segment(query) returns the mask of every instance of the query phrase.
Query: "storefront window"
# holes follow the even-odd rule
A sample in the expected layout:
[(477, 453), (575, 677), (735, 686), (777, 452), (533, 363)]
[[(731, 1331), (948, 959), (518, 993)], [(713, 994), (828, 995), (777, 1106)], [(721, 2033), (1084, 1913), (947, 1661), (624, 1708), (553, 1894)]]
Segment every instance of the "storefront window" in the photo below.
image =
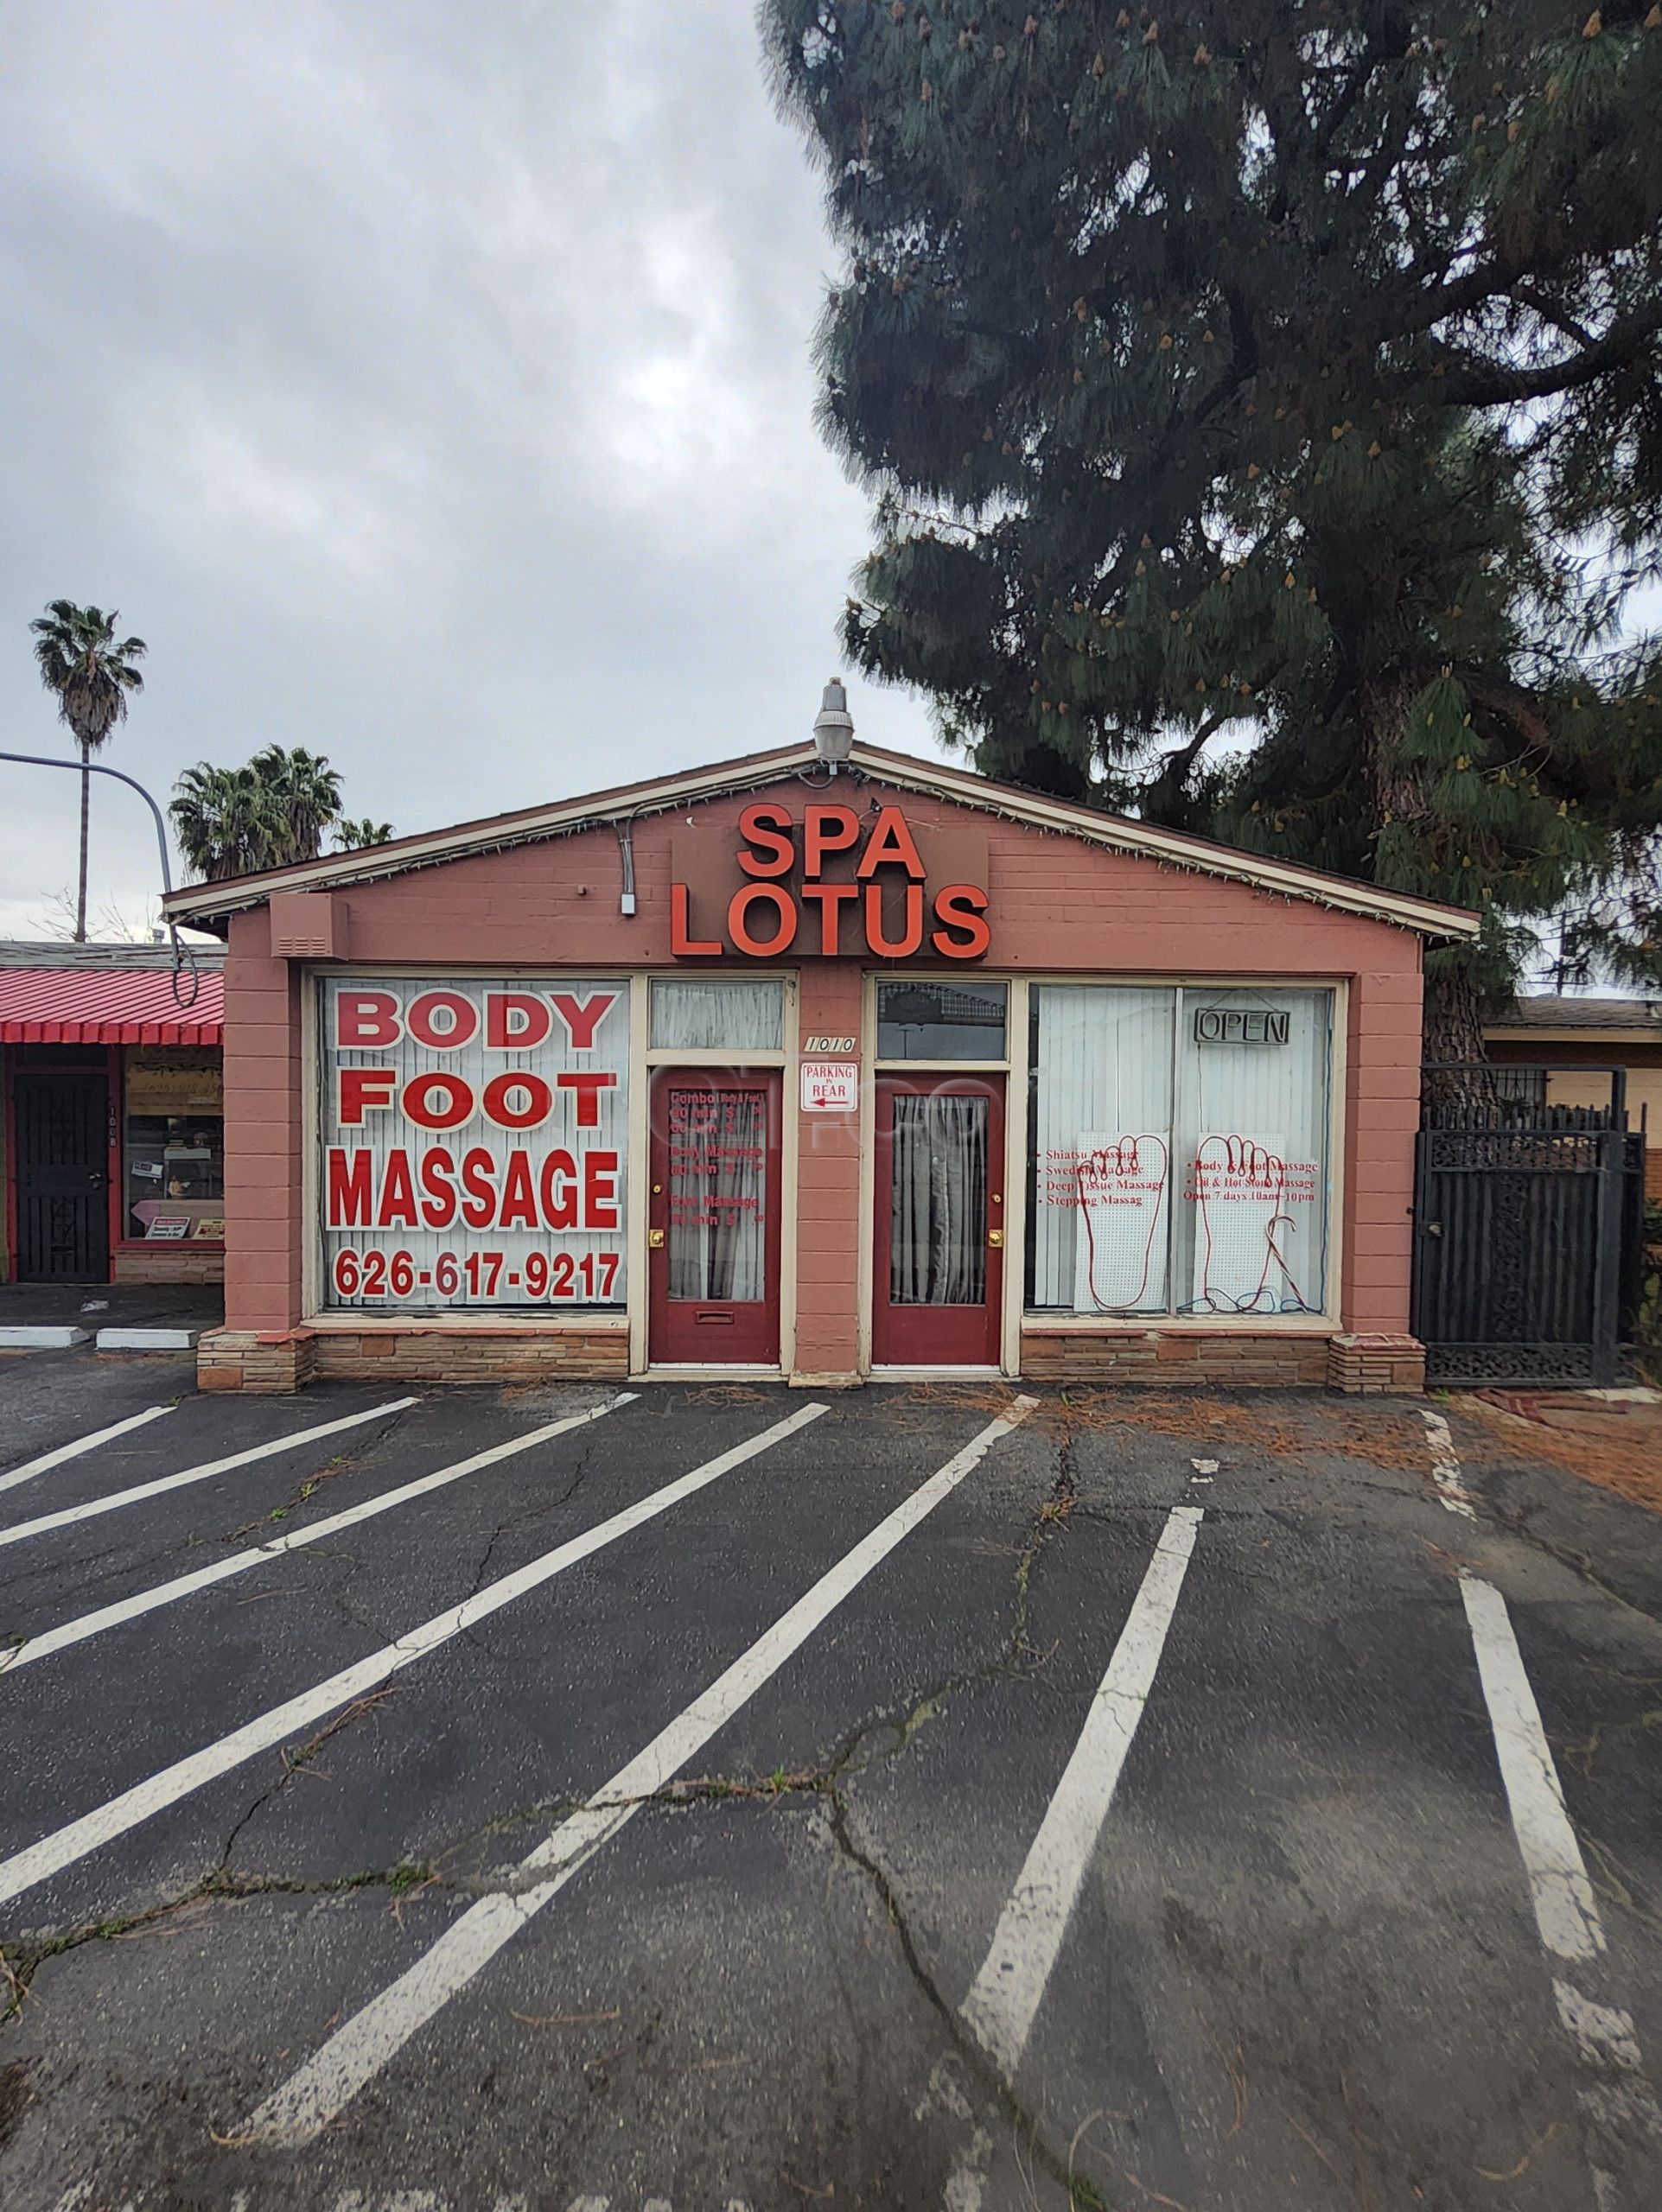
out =
[(1034, 1094), (1031, 1124), (1035, 1170), (1030, 1198), (1029, 1306), (1079, 1312), (1164, 1313), (1168, 1310), (1174, 998), (1170, 989), (1041, 986), (1032, 992)]
[(124, 1122), (125, 1236), (147, 1242), (221, 1242), (224, 1235), (222, 1076), (218, 1058), (157, 1048), (128, 1053), (124, 1074)]
[(1005, 1056), (1007, 987), (1002, 983), (966, 983), (921, 981), (895, 981), (878, 983), (878, 1058), (891, 1061), (1002, 1061)]
[(629, 1016), (627, 983), (565, 977), (330, 977), (321, 985), (321, 1155), (318, 1177), (325, 1305), (379, 1313), (468, 1307), (554, 1309), (624, 1305)]
[(1039, 985), (1031, 997), (1032, 1141), (1027, 1297), (1030, 1309), (1087, 1314), (1231, 1315), (1321, 1313), (1326, 1294), (1331, 994), (1309, 989), (1189, 989)]
[(1183, 1314), (1319, 1313), (1325, 1301), (1330, 996), (1327, 992), (1272, 989), (1182, 993), (1178, 1074), (1180, 1188), (1175, 1224), (1176, 1309)]
[(779, 1051), (782, 1044), (782, 984), (777, 980), (654, 980), (652, 988), (651, 1043), (653, 1049), (684, 1051)]

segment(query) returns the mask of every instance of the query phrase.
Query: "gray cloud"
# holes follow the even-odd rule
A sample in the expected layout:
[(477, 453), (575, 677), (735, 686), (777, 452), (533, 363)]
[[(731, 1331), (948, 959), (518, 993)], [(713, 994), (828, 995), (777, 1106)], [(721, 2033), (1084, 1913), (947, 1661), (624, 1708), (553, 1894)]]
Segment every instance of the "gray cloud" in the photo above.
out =
[[(0, 461), (0, 724), (7, 749), (67, 750), (29, 661), (26, 623), (52, 595), (113, 604), (151, 645), (145, 692), (106, 757), (164, 794), (181, 766), (277, 741), (324, 750), (345, 772), (348, 807), (413, 829), (801, 736), (835, 658), (833, 626), (865, 537), (865, 504), (814, 435), (807, 341), (831, 256), (801, 149), (770, 111), (742, 0), (611, 0), (610, 6), (423, 4), (73, 0), (15, 15), (0, 111), (0, 307), (5, 441)], [(0, 768), (0, 933), (27, 933), (74, 870), (74, 781)], [(136, 912), (155, 880), (137, 802), (97, 793), (92, 896)], [(935, 749), (918, 702), (861, 687), (853, 702), (863, 734), (911, 750)]]

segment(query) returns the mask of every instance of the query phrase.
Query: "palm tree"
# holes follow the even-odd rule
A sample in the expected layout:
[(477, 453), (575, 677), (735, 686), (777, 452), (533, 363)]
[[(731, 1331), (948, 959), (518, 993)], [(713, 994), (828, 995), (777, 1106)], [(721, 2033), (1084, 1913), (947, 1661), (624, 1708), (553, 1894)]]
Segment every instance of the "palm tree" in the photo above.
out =
[(325, 757), (273, 745), (263, 748), (243, 767), (221, 770), (204, 762), (180, 775), (169, 808), (181, 852), (189, 866), (207, 881), (241, 874), (319, 857), (326, 831), (336, 840), (332, 849), (343, 851), (387, 842), (393, 834), (391, 823), (343, 818), (340, 812), (341, 779)]
[(80, 749), (82, 760), (78, 891), (74, 940), (85, 942), (88, 864), (90, 774), (86, 765), (128, 713), (128, 696), (143, 689), (143, 679), (135, 664), (148, 651), (143, 640), (136, 637), (115, 639), (118, 613), (59, 599), (48, 603), (47, 613), (29, 625), (35, 637), (35, 653), (44, 686), (58, 696), (60, 718), (69, 727)]
[(323, 756), (314, 755), (303, 748), (271, 745), (254, 754), (249, 769), (263, 780), (271, 792), (281, 829), (274, 857), (264, 865), (280, 865), (315, 858), (321, 853), (323, 832), (340, 818), (341, 779)]
[(377, 823), (367, 817), (357, 821), (341, 817), (333, 825), (336, 850), (343, 852), (381, 845), (390, 842), (395, 833), (390, 823)]
[(226, 771), (202, 763), (180, 775), (169, 808), (181, 853), (191, 868), (204, 880), (211, 881), (280, 864), (286, 856), (287, 823), (269, 781), (251, 765)]

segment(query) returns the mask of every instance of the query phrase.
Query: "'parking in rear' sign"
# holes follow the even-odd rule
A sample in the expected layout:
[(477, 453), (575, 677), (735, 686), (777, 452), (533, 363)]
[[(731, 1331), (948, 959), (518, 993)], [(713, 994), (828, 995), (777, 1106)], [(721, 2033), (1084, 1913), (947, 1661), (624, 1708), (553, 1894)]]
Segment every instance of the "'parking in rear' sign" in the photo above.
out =
[(803, 1113), (834, 1114), (856, 1112), (858, 1105), (859, 1069), (857, 1061), (806, 1059), (800, 1064), (800, 1102)]

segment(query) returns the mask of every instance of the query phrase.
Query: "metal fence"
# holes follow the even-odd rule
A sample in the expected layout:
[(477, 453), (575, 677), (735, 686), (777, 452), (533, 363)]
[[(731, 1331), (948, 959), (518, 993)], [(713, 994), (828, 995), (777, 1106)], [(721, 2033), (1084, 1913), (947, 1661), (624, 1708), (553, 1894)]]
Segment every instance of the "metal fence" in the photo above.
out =
[[(1643, 1261), (1645, 1132), (1628, 1129), (1623, 1070), (1440, 1065), (1426, 1067), (1417, 1152), (1412, 1326), (1427, 1348), (1427, 1381), (1442, 1384), (1611, 1385), (1625, 1372), (1637, 1318)], [(1608, 1087), (1602, 1103), (1554, 1103), (1555, 1074), (1583, 1089), (1593, 1077)]]

